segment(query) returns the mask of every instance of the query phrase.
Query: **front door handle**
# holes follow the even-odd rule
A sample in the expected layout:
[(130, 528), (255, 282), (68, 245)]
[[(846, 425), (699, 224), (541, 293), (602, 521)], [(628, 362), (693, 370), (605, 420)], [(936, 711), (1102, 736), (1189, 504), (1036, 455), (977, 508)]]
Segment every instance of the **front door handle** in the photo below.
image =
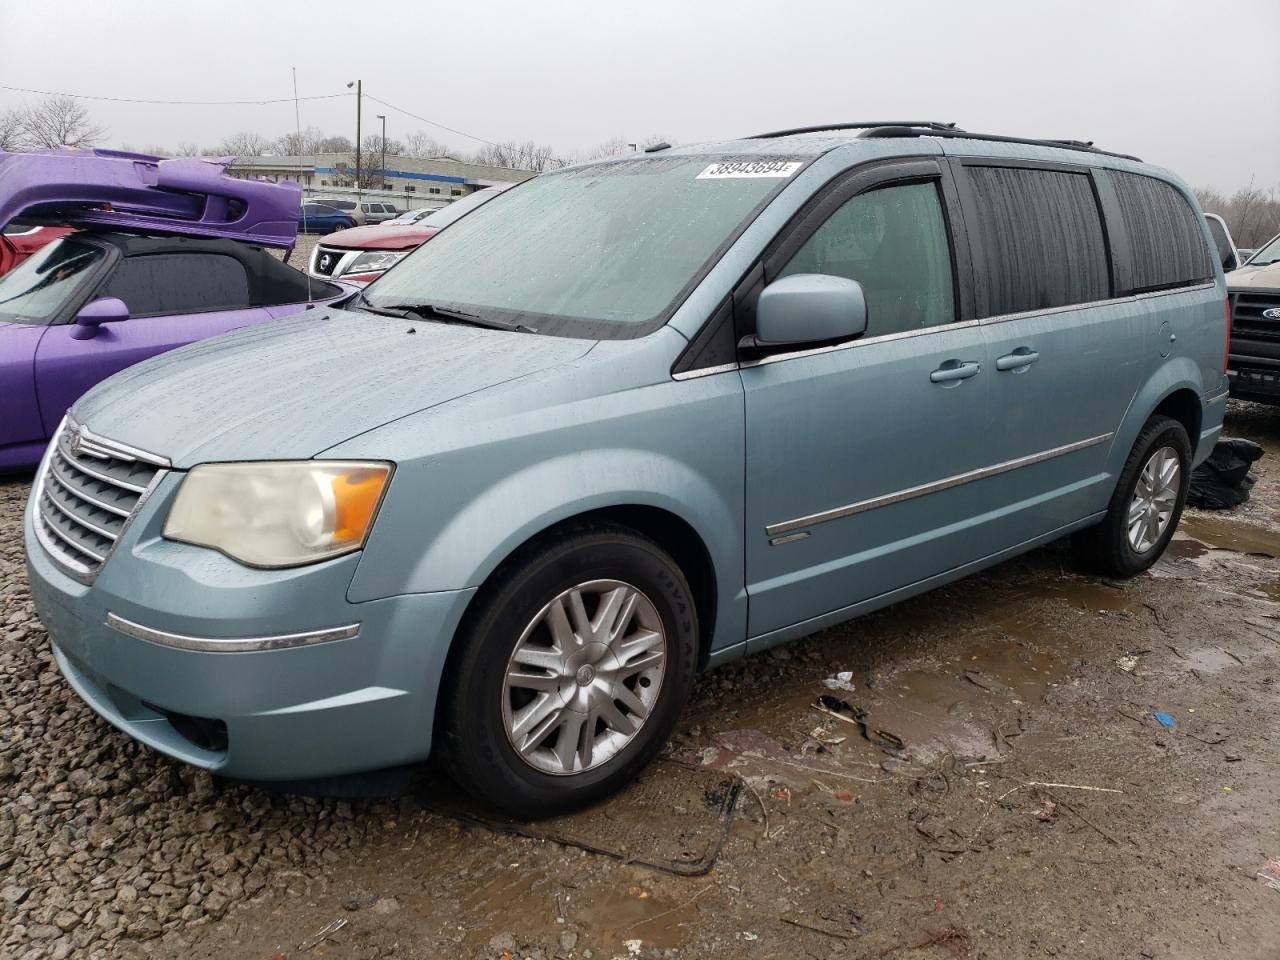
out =
[(1021, 371), (1040, 359), (1040, 353), (1026, 347), (1019, 347), (1009, 354), (998, 358), (996, 362), (996, 368), (1000, 371)]
[(953, 384), (977, 375), (981, 369), (980, 363), (972, 361), (947, 360), (940, 367), (931, 372), (930, 377), (931, 382), (942, 384)]

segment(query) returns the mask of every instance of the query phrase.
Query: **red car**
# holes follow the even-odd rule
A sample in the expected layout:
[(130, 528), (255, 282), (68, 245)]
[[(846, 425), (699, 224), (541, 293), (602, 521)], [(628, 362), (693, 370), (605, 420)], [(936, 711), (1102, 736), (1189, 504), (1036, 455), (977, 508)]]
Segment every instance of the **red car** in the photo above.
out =
[(435, 211), (414, 211), (395, 220), (337, 231), (326, 236), (314, 249), (308, 267), (308, 273), (315, 278), (325, 280), (339, 279), (345, 283), (362, 286), (371, 282), (404, 257), (446, 226), (505, 190), (509, 184), (485, 188)]
[(12, 269), (50, 242), (72, 232), (74, 228), (55, 226), (28, 226), (14, 223), (6, 226), (0, 236), (0, 276)]

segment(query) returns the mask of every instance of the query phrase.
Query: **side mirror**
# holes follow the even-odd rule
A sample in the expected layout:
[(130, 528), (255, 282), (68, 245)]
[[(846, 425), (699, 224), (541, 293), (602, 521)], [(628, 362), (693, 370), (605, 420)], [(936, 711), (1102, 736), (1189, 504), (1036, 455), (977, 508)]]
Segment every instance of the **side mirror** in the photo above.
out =
[(128, 306), (121, 300), (111, 296), (94, 300), (85, 305), (76, 316), (74, 327), (70, 334), (72, 339), (83, 340), (92, 339), (97, 336), (99, 326), (104, 323), (120, 322), (128, 319), (129, 315)]
[(1229, 251), (1223, 258), (1222, 268), (1225, 274), (1239, 268), (1241, 262), (1235, 253)]
[(797, 274), (780, 279), (770, 284), (761, 292), (756, 305), (756, 344), (760, 346), (812, 343), (853, 338), (866, 332), (867, 312), (864, 293), (860, 283), (845, 278), (820, 274)]

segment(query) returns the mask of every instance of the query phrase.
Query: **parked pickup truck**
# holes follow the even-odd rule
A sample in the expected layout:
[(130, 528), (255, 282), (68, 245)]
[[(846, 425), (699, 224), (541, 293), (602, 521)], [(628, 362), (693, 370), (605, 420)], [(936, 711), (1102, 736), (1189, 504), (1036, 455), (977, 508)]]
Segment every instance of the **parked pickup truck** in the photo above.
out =
[(1231, 336), (1228, 374), (1232, 396), (1267, 403), (1280, 403), (1280, 234), (1260, 248), (1241, 267), (1226, 274), (1231, 314)]

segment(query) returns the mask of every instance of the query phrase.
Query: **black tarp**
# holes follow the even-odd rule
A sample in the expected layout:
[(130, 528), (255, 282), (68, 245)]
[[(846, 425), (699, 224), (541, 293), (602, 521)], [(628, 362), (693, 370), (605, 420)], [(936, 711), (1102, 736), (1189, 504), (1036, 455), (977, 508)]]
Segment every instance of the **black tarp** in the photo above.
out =
[(1193, 471), (1187, 501), (1189, 506), (1207, 509), (1225, 509), (1239, 505), (1248, 499), (1250, 490), (1256, 480), (1249, 467), (1263, 455), (1263, 447), (1246, 439), (1221, 438), (1217, 443), (1209, 458)]

